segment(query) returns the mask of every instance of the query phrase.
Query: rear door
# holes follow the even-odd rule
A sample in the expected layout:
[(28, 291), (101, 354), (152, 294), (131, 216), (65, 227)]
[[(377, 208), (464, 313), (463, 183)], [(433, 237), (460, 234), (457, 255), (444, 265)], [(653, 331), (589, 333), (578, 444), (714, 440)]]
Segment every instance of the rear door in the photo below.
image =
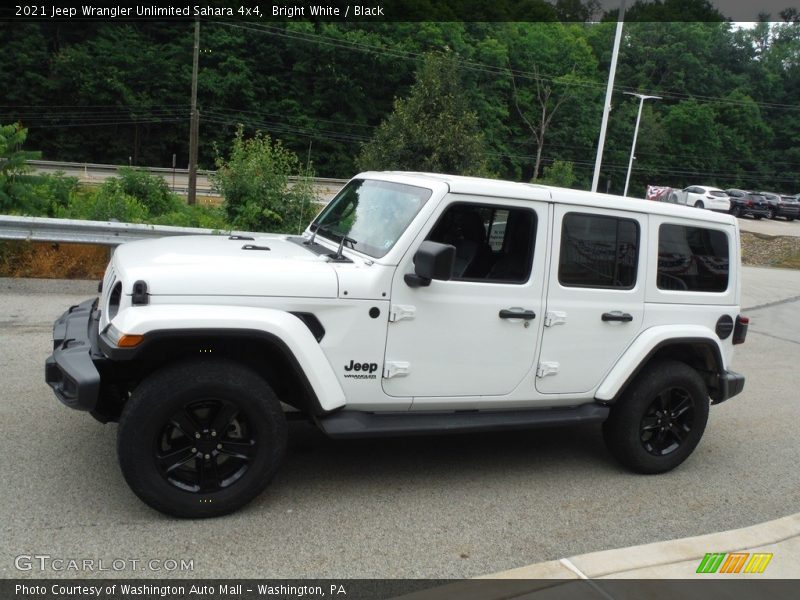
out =
[(596, 387), (641, 330), (644, 317), (644, 301), (646, 258), (641, 240), (647, 229), (647, 215), (586, 207), (557, 205), (554, 216), (552, 256), (541, 350), (537, 371), (536, 389), (544, 394), (585, 393)]

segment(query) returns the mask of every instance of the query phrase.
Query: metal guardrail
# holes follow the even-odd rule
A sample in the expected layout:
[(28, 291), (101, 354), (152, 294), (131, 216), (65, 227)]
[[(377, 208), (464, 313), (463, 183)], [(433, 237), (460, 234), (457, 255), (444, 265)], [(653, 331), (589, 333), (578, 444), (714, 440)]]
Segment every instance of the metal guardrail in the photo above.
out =
[(0, 215), (0, 239), (48, 242), (78, 243), (116, 246), (124, 243), (143, 239), (185, 235), (238, 235), (254, 237), (264, 234), (255, 232), (225, 231), (197, 228), (114, 222), (93, 221)]

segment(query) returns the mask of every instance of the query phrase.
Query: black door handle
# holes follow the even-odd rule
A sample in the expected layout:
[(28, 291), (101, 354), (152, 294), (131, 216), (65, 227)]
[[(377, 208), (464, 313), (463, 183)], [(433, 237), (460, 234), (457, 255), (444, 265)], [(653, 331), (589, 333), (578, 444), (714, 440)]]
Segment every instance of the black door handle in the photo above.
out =
[(609, 312), (603, 313), (601, 319), (605, 322), (617, 321), (618, 322), (631, 322), (633, 319), (633, 315), (619, 311), (613, 311)]
[(530, 320), (534, 319), (536, 315), (533, 310), (515, 309), (503, 309), (499, 311), (499, 317), (503, 319), (521, 319)]

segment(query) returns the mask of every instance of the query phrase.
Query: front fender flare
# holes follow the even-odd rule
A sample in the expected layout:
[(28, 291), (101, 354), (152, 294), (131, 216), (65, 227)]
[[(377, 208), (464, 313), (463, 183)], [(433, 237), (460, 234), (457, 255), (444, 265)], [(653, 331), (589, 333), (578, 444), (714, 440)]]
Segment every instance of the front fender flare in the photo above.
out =
[(180, 334), (215, 331), (228, 332), (235, 331), (240, 335), (252, 332), (254, 337), (266, 337), (281, 344), (302, 371), (322, 410), (329, 411), (342, 407), (346, 402), (345, 395), (325, 354), (309, 329), (298, 317), (285, 311), (267, 308), (223, 306), (217, 305), (151, 305), (129, 308), (119, 313), (110, 324), (125, 334), (145, 335), (145, 342), (149, 335), (160, 332), (175, 332)]
[(595, 394), (596, 399), (602, 401), (613, 401), (654, 353), (667, 345), (682, 343), (701, 343), (712, 347), (716, 355), (720, 369), (725, 370), (724, 355), (714, 332), (707, 327), (697, 325), (677, 326), (659, 326), (648, 328), (638, 336), (606, 376)]

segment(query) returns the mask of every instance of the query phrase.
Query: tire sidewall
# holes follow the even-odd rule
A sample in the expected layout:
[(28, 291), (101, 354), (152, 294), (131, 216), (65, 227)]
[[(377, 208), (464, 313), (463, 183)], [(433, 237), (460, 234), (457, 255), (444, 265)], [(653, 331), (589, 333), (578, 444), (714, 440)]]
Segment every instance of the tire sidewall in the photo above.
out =
[[(705, 385), (695, 370), (683, 363), (675, 361), (664, 361), (645, 369), (612, 408), (611, 415), (604, 425), (603, 432), (609, 449), (616, 458), (626, 466), (638, 472), (647, 473), (662, 473), (673, 469), (685, 461), (698, 445), (707, 423), (710, 401)], [(690, 432), (678, 448), (666, 455), (658, 456), (647, 451), (642, 442), (640, 430), (641, 422), (659, 392), (671, 387), (687, 390), (692, 402), (694, 413)]]
[[(152, 375), (138, 387), (125, 407), (118, 430), (118, 456), (125, 480), (139, 497), (156, 510), (178, 517), (199, 517), (216, 516), (234, 511), (254, 498), (265, 486), (282, 460), (286, 445), (286, 424), (279, 402), (265, 381), (251, 371), (232, 361), (195, 361), (166, 368)], [(157, 441), (172, 415), (186, 405), (204, 398), (214, 398), (234, 403), (244, 413), (257, 441), (256, 453), (246, 472), (230, 486), (213, 492), (192, 492), (181, 490), (165, 480), (156, 463)]]

